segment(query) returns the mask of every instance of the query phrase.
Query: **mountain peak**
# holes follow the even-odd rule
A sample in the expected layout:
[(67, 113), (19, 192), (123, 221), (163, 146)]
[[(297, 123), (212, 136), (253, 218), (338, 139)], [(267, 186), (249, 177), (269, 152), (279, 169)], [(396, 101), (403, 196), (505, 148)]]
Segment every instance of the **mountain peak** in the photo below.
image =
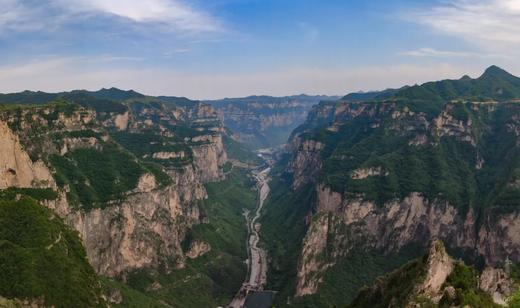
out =
[(495, 65), (493, 65), (488, 68), (485, 71), (481, 77), (499, 77), (508, 76), (506, 77), (512, 76), (510, 73)]

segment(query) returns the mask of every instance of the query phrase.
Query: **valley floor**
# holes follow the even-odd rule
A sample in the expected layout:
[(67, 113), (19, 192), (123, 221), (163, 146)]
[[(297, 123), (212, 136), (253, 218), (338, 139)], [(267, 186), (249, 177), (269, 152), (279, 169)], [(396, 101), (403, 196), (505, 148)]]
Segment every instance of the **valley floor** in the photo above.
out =
[[(270, 193), (270, 188), (268, 184), (269, 178), (270, 167), (254, 175), (257, 182), (258, 198), (257, 206), (254, 213), (254, 216), (250, 216), (249, 212), (245, 213), (249, 234), (247, 242), (248, 256), (248, 274), (241, 288), (229, 306), (235, 308), (239, 308), (244, 306), (246, 302), (250, 302), (252, 299), (251, 294), (254, 294), (258, 291), (262, 291), (267, 279), (267, 258), (265, 250), (258, 246), (260, 239), (259, 233), (261, 225), (257, 222), (260, 217), (264, 203)], [(265, 295), (258, 298), (263, 302)], [(270, 305), (270, 300), (267, 300), (267, 305)], [(267, 298), (271, 298), (268, 294)], [(261, 295), (262, 293), (255, 296)]]

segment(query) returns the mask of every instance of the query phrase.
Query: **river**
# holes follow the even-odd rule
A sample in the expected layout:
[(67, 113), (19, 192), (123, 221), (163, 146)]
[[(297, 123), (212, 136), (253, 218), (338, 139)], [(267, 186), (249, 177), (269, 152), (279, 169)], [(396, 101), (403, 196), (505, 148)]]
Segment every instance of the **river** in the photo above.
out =
[(240, 290), (236, 295), (228, 307), (239, 308), (243, 308), (249, 295), (256, 293), (255, 297), (263, 298), (262, 294), (268, 294), (269, 292), (262, 292), (267, 278), (267, 258), (265, 250), (258, 246), (260, 239), (259, 233), (261, 226), (257, 221), (261, 215), (261, 211), (270, 192), (270, 188), (268, 184), (269, 178), (270, 167), (258, 172), (253, 173), (256, 180), (258, 195), (257, 206), (251, 216), (249, 212), (245, 214), (248, 230), (247, 246), (248, 254), (248, 273), (244, 282)]

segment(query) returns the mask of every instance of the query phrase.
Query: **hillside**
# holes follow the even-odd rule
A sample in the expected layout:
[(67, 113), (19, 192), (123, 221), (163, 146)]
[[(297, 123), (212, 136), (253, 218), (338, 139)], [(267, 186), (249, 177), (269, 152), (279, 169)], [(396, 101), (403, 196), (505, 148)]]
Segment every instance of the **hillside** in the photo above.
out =
[(57, 197), (45, 191), (34, 190), (30, 191), (20, 189), (2, 193), (0, 197), (0, 295), (14, 300), (20, 303), (51, 307), (107, 307), (101, 292), (101, 285), (94, 271), (87, 261), (85, 250), (77, 233), (68, 226), (50, 210), (38, 204), (35, 199), (25, 196), (26, 193), (35, 197), (48, 198)]
[[(282, 237), (265, 231), (265, 243), (279, 242), (270, 248), (273, 264), (270, 285), (281, 287), (280, 291), (295, 305), (324, 306), (349, 304), (360, 287), (371, 284), (376, 278), (425, 252), (425, 244), (436, 238), (443, 240), (450, 252), (472, 264), (501, 267), (507, 258), (520, 263), (520, 243), (514, 231), (520, 224), (518, 220), (520, 193), (518, 178), (520, 171), (520, 106), (517, 102), (517, 79), (493, 66), (477, 79), (464, 78), (461, 82), (471, 84), (471, 90), (456, 91), (449, 95), (438, 89), (452, 81), (428, 83), (415, 88), (433, 93), (432, 98), (404, 96), (412, 88), (404, 88), (391, 97), (383, 100), (323, 102), (313, 108), (306, 122), (293, 132), (286, 159), (277, 168), (279, 177), (284, 179), (283, 193), (287, 196), (282, 203), (274, 200), (268, 203), (264, 224), (272, 225), (269, 211), (280, 213), (285, 220), (292, 219)], [(283, 253), (279, 247), (288, 247), (285, 252), (298, 257), (298, 262), (282, 263)], [(473, 94), (487, 97), (473, 100)]]
[[(0, 96), (0, 195), (17, 199), (18, 190), (38, 200), (30, 205), (68, 228), (73, 236), (65, 249), (76, 250), (80, 259), (70, 256), (39, 256), (45, 241), (37, 247), (27, 247), (31, 252), (17, 251), (20, 255), (27, 255), (27, 263), (11, 263), (16, 260), (8, 256), (9, 275), (0, 276), (1, 296), (17, 303), (28, 299), (40, 307), (44, 301), (58, 307), (106, 305), (100, 298), (102, 288), (110, 305), (133, 306), (150, 306), (223, 305), (230, 301), (245, 274), (244, 263), (246, 227), (243, 223), (242, 210), (255, 205), (255, 193), (247, 171), (233, 166), (240, 163), (240, 156), (229, 162), (223, 139), (228, 137), (214, 110), (208, 105), (186, 99), (170, 97), (163, 100), (113, 88), (95, 92), (81, 91), (53, 94), (37, 92), (25, 92)], [(55, 269), (53, 262), (64, 263), (48, 283), (70, 283), (66, 288), (51, 290), (43, 280), (45, 271)], [(13, 234), (26, 223), (21, 216), (7, 216), (13, 223), (1, 224), (7, 234)], [(18, 290), (11, 276), (15, 272), (23, 273), (28, 288)], [(216, 228), (229, 229), (234, 238), (220, 237), (205, 229)], [(232, 189), (239, 200), (224, 196), (216, 196), (219, 188)], [(242, 157), (255, 156), (240, 144), (236, 143)], [(38, 269), (28, 264), (38, 264), (40, 257), (51, 264)], [(27, 235), (39, 238), (38, 229), (27, 229)], [(48, 237), (55, 241), (59, 232), (53, 232)], [(12, 215), (16, 212), (12, 204), (7, 204)], [(78, 290), (63, 294), (70, 287)], [(202, 278), (190, 282), (192, 276)], [(46, 224), (45, 218), (35, 218)], [(199, 283), (207, 287), (200, 290)], [(187, 282), (179, 284), (179, 279)]]
[[(382, 277), (379, 277), (373, 286), (362, 289), (349, 307), (353, 308), (400, 307), (462, 307), (466, 306), (473, 307), (503, 307), (493, 302), (492, 295), (496, 299), (500, 298), (501, 304), (506, 304), (506, 300), (512, 293), (516, 284), (513, 279), (507, 277), (503, 270), (486, 269), (482, 274), (462, 262), (453, 260), (446, 252), (442, 242), (436, 241), (431, 246), (428, 252), (424, 257), (413, 260), (396, 270)], [(489, 280), (491, 276), (503, 277), (497, 280)]]

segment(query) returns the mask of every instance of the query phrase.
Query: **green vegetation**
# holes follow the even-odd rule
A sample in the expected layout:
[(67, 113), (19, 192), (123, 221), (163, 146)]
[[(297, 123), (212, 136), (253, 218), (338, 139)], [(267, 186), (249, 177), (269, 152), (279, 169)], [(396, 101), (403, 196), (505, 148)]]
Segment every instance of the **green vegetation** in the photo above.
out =
[(482, 76), (476, 79), (466, 78), (462, 78), (458, 80), (445, 80), (427, 83), (420, 86), (415, 86), (404, 89), (394, 95), (399, 98), (416, 99), (423, 100), (425, 103), (435, 101), (442, 101), (446, 102), (451, 100), (463, 98), (470, 99), (476, 99), (482, 101), (491, 99), (500, 101), (520, 97), (520, 79), (495, 66), (492, 66), (486, 70)]
[[(182, 165), (191, 163), (192, 159), (192, 152), (190, 147), (181, 139), (177, 137), (166, 137), (152, 131), (147, 131), (142, 133), (112, 132), (111, 135), (116, 141), (135, 155), (147, 161), (152, 161), (167, 166), (178, 164)], [(160, 159), (153, 159), (153, 153), (164, 152), (184, 153), (184, 158), (173, 158), (168, 160)]]
[(10, 298), (37, 300), (44, 299), (45, 305), (57, 307), (104, 307), (105, 303), (101, 296), (101, 289), (95, 273), (88, 263), (84, 249), (78, 235), (67, 226), (49, 210), (29, 198), (23, 198), (18, 201), (0, 201), (0, 295)]
[(259, 165), (263, 163), (262, 159), (257, 156), (256, 154), (243, 144), (233, 139), (227, 135), (223, 135), (223, 141), (224, 145), (228, 158), (238, 160), (245, 163), (255, 165)]
[(195, 226), (186, 236), (183, 246), (185, 250), (189, 249), (192, 243), (196, 241), (208, 243), (211, 247), (211, 251), (202, 256), (195, 259), (187, 259), (185, 268), (168, 271), (162, 269), (158, 270), (144, 270), (133, 273), (128, 279), (127, 286), (111, 281), (104, 281), (106, 288), (119, 289), (123, 297), (122, 307), (153, 307), (160, 306), (161, 302), (174, 307), (209, 307), (224, 306), (228, 304), (239, 289), (245, 277), (247, 269), (244, 261), (247, 257), (246, 246), (247, 229), (243, 215), (243, 209), (252, 210), (256, 204), (256, 193), (253, 180), (249, 178), (247, 171), (234, 168), (225, 181), (207, 184), (208, 199), (201, 202), (200, 207), (202, 218), (208, 222)]
[[(472, 119), (473, 138), (477, 141), (476, 146), (452, 136), (437, 137), (431, 135), (423, 128), (416, 126), (415, 130), (403, 132), (389, 128), (398, 125), (403, 127), (415, 125), (406, 118), (395, 122), (388, 114), (372, 118), (361, 116), (348, 121), (341, 126), (338, 133), (319, 128), (303, 134), (303, 137), (320, 141), (326, 145), (322, 153), (323, 162), (322, 180), (334, 190), (349, 196), (363, 195), (365, 199), (374, 201), (381, 204), (393, 199), (401, 199), (413, 192), (419, 192), (430, 200), (446, 200), (463, 211), (467, 211), (469, 207), (486, 208), (497, 206), (504, 208), (513, 208), (519, 205), (519, 190), (510, 184), (518, 178), (520, 167), (519, 151), (516, 145), (516, 137), (507, 127), (512, 120), (511, 116), (518, 113), (520, 109), (518, 105), (504, 103), (497, 106), (496, 111), (474, 110), (461, 103), (456, 103), (450, 113), (459, 120)], [(361, 168), (378, 168), (381, 174), (361, 179), (352, 179), (352, 172)], [(428, 138), (428, 143), (421, 145), (410, 145), (410, 141), (422, 134)], [(479, 157), (485, 162), (482, 169), (475, 168)], [(372, 124), (381, 121), (381, 125), (376, 127)]]
[(454, 287), (456, 291), (456, 295), (455, 299), (451, 299), (446, 296), (442, 298), (439, 304), (439, 307), (449, 307), (458, 306), (463, 307), (467, 305), (471, 307), (494, 308), (502, 307), (494, 303), (490, 295), (479, 289), (478, 284), (478, 273), (471, 267), (467, 266), (461, 262), (457, 262), (452, 272), (448, 277), (445, 283), (444, 287), (450, 286)]
[(452, 272), (447, 278), (442, 288), (443, 289), (451, 285), (455, 290), (455, 298), (450, 298), (446, 293), (441, 299), (438, 305), (433, 304), (429, 299), (416, 296), (413, 292), (416, 285), (420, 283), (426, 273), (426, 266), (427, 256), (413, 260), (402, 267), (382, 277), (378, 278), (374, 286), (368, 288), (364, 287), (349, 307), (354, 308), (359, 308), (368, 307), (373, 308), (394, 306), (399, 307), (403, 307), (411, 301), (422, 304), (422, 307), (463, 307), (467, 305), (471, 307), (496, 308), (501, 306), (495, 304), (489, 295), (478, 288), (478, 277), (475, 270), (461, 262), (457, 262)]
[[(354, 300), (363, 286), (370, 285), (377, 281), (381, 280), (380, 276), (396, 269), (411, 260), (423, 255), (424, 249), (415, 244), (405, 247), (395, 254), (386, 254), (382, 251), (374, 250), (365, 250), (362, 248), (356, 248), (324, 274), (323, 281), (319, 286), (317, 294), (296, 299), (292, 301), (293, 305), (299, 307), (342, 307)], [(390, 288), (386, 297), (390, 298), (394, 297), (396, 293), (409, 290), (410, 286), (401, 283), (395, 284), (393, 280), (388, 282)], [(387, 307), (386, 303), (386, 299), (378, 299), (382, 302), (380, 307)], [(409, 264), (404, 266), (416, 270), (419, 268)], [(411, 277), (417, 273), (413, 272), (407, 273), (407, 277)], [(400, 274), (395, 280), (404, 279)], [(357, 296), (358, 299), (363, 296)]]
[(55, 191), (49, 188), (45, 189), (27, 188), (19, 188), (11, 187), (0, 191), (0, 200), (15, 200), (19, 196), (27, 196), (37, 201), (52, 200), (57, 199), (58, 195)]
[(122, 199), (125, 193), (134, 189), (137, 185), (140, 176), (147, 171), (144, 166), (140, 165), (132, 155), (125, 151), (115, 144), (111, 143), (106, 143), (101, 151), (93, 149), (78, 149), (68, 153), (64, 156), (54, 155), (50, 157), (51, 164), (56, 169), (55, 178), (60, 188), (69, 185), (68, 200), (86, 210), (94, 208), (102, 208), (106, 206), (108, 202)]
[(111, 303), (111, 307), (120, 307), (131, 308), (147, 307), (151, 308), (168, 307), (162, 303), (158, 300), (149, 296), (143, 292), (141, 292), (119, 281), (104, 277), (100, 278), (103, 287), (103, 291), (109, 298), (114, 295), (121, 295), (121, 299), (122, 301), (118, 304)]
[(351, 308), (384, 308), (393, 305), (396, 307), (405, 307), (409, 300), (415, 286), (425, 274), (425, 268), (427, 256), (411, 261), (400, 268), (378, 279), (373, 287), (366, 287), (361, 290), (359, 294), (350, 305)]
[(301, 244), (307, 228), (305, 221), (305, 217), (309, 211), (314, 197), (314, 191), (310, 186), (302, 188), (297, 192), (292, 192), (290, 188), (290, 180), (277, 172), (276, 167), (272, 173), (273, 180), (270, 182), (271, 192), (264, 207), (263, 214), (260, 221), (262, 225), (261, 234), (262, 244), (266, 245), (270, 258), (270, 262), (267, 275), (268, 279), (267, 289), (279, 291), (275, 297), (276, 305), (283, 305), (288, 297), (293, 296), (296, 286), (297, 264), (299, 257)]

